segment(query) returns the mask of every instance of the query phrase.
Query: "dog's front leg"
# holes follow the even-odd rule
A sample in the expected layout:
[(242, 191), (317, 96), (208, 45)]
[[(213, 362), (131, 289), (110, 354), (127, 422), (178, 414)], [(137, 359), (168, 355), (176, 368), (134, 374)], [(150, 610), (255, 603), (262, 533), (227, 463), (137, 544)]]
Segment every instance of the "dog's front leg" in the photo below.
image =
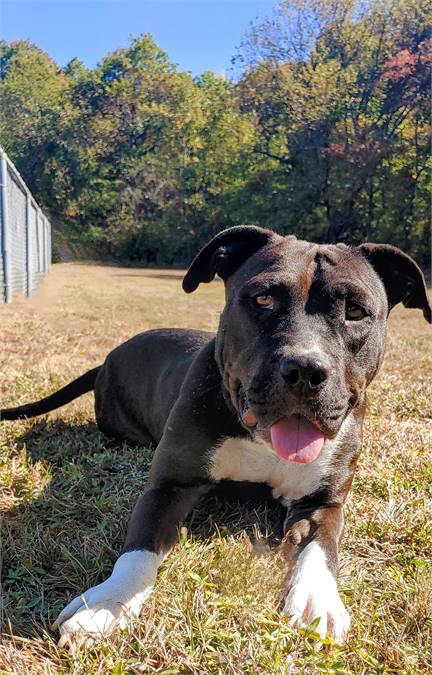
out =
[(177, 528), (207, 489), (207, 484), (188, 486), (171, 483), (149, 486), (138, 501), (131, 518), (123, 551), (115, 564), (111, 575), (103, 582), (89, 589), (71, 601), (59, 615), (53, 627), (59, 628), (61, 635), (58, 646), (91, 643), (108, 634), (116, 627), (125, 628), (129, 619), (138, 615), (144, 603), (150, 594), (155, 581), (158, 567), (177, 539)]
[(307, 626), (315, 619), (319, 618), (317, 629), (322, 639), (328, 634), (339, 642), (343, 640), (350, 624), (350, 617), (339, 595), (336, 582), (338, 571), (338, 547), (343, 531), (343, 514), (342, 505), (337, 505), (308, 510), (302, 509), (293, 511), (288, 517), (287, 528), (283, 543), (283, 550), (289, 566), (289, 571), (283, 592), (283, 613), (291, 618), (292, 625)]

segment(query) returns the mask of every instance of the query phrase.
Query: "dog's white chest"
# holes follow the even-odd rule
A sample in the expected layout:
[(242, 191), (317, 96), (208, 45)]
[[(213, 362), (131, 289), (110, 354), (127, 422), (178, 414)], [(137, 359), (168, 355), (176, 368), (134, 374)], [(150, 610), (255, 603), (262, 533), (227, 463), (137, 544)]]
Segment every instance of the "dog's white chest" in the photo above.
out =
[(263, 441), (232, 437), (227, 439), (219, 446), (213, 449), (210, 458), (210, 474), (214, 480), (220, 480), (227, 479), (237, 481), (245, 481), (265, 483), (273, 488), (274, 497), (283, 497), (289, 500), (299, 499), (306, 495), (311, 494), (319, 488), (330, 471), (330, 462), (332, 454), (331, 442), (326, 442), (319, 457), (312, 464), (301, 464), (284, 460), (276, 455), (268, 444)]

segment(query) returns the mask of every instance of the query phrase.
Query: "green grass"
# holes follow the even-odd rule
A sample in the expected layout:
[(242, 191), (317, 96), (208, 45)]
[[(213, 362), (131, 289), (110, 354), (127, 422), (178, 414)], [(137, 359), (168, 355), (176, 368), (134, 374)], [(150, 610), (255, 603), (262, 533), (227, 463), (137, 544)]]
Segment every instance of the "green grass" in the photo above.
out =
[[(50, 624), (67, 600), (107, 576), (122, 542), (131, 509), (146, 480), (151, 456), (149, 450), (113, 444), (100, 433), (94, 423), (92, 396), (88, 395), (44, 418), (0, 425), (0, 504), (2, 511), (3, 636), (0, 645), (0, 673), (34, 674), (141, 673), (390, 673), (431, 673), (431, 513), (432, 379), (431, 332), (419, 312), (396, 309), (390, 323), (389, 346), (383, 370), (371, 390), (363, 451), (347, 506), (346, 531), (341, 553), (340, 591), (353, 619), (349, 639), (342, 647), (326, 643), (317, 650), (313, 631), (295, 631), (277, 614), (278, 593), (284, 577), (283, 561), (275, 546), (280, 513), (262, 506), (253, 510), (241, 505), (212, 503), (209, 509), (199, 508), (179, 534), (179, 543), (161, 567), (155, 591), (136, 623), (92, 649), (73, 654), (57, 648)], [(63, 264), (55, 266), (39, 298), (0, 308), (1, 334), (4, 348), (0, 356), (0, 401), (12, 405), (42, 396), (99, 362), (109, 350), (136, 332), (164, 324), (215, 329), (223, 298), (222, 284), (212, 284), (187, 297), (181, 293), (178, 273)]]

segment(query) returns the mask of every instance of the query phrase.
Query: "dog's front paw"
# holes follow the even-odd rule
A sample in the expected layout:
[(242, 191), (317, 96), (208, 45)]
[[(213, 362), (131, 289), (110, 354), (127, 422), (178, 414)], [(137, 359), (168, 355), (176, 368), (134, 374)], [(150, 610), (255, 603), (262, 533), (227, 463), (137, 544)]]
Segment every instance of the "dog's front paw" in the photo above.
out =
[(108, 635), (117, 627), (121, 629), (126, 627), (128, 620), (139, 615), (141, 608), (151, 592), (156, 576), (157, 569), (162, 557), (148, 551), (133, 551), (124, 554), (118, 559), (109, 578), (100, 584), (91, 588), (81, 595), (72, 600), (62, 611), (54, 623), (52, 628), (58, 628), (61, 635), (58, 643), (59, 647), (68, 645), (72, 647), (79, 646), (87, 646)]
[(110, 577), (104, 582), (89, 589), (84, 593), (71, 601), (62, 611), (53, 625), (53, 628), (59, 628), (61, 636), (57, 646), (61, 647), (67, 645), (89, 645), (95, 641), (109, 634), (116, 626), (124, 628), (128, 617), (137, 616), (143, 603), (135, 596), (128, 600), (123, 595), (117, 583)]
[(339, 595), (336, 582), (327, 566), (324, 553), (318, 543), (310, 543), (299, 557), (298, 564), (282, 611), (284, 615), (290, 617), (292, 626), (306, 627), (315, 619), (320, 618), (316, 629), (322, 639), (328, 635), (339, 642), (343, 641), (350, 626), (350, 617)]

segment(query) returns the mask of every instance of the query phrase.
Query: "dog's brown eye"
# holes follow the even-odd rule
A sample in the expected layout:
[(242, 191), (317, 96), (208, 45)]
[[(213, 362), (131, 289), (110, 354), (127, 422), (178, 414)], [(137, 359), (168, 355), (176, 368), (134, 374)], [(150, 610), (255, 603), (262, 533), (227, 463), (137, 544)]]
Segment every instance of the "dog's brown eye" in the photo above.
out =
[(257, 304), (261, 307), (269, 309), (272, 309), (274, 305), (274, 300), (272, 296), (270, 295), (260, 295), (255, 297), (255, 300)]
[(355, 304), (349, 304), (346, 308), (346, 320), (351, 321), (359, 321), (363, 319), (366, 315), (366, 311), (360, 306)]

